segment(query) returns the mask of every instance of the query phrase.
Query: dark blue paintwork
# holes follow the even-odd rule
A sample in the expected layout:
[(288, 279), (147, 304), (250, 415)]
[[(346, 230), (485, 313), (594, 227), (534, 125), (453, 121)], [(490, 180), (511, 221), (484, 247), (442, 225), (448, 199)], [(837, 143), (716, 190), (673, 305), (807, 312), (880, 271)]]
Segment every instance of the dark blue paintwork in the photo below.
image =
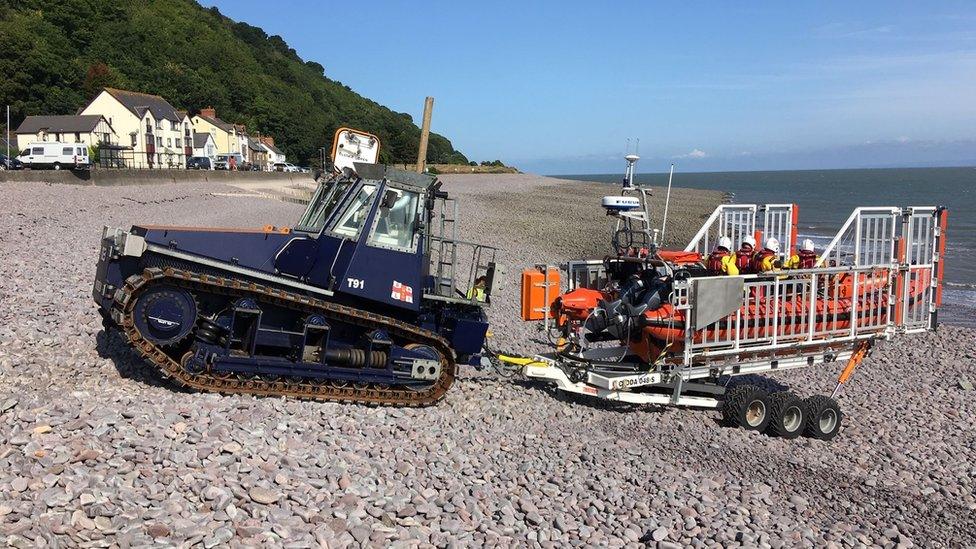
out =
[[(143, 225), (133, 226), (130, 233), (144, 237), (149, 248), (141, 257), (111, 256), (111, 241), (104, 241), (96, 276), (95, 300), (106, 315), (111, 310), (114, 293), (129, 276), (140, 273), (146, 266), (167, 263), (167, 252), (179, 252), (182, 266), (198, 257), (210, 273), (224, 265), (245, 270), (234, 274), (246, 277), (249, 271), (280, 277), (334, 292), (333, 300), (354, 307), (397, 318), (441, 334), (453, 347), (462, 362), (477, 364), (489, 324), (481, 307), (468, 303), (454, 303), (424, 298), (424, 286), (434, 286), (427, 272), (430, 259), (422, 233), (415, 236), (411, 249), (393, 249), (368, 243), (388, 183), (386, 179), (353, 180), (328, 216), (322, 229), (317, 232), (187, 228)], [(324, 349), (364, 348), (361, 336), (314, 327), (315, 322), (277, 313), (269, 315), (259, 310), (263, 304), (236, 304), (213, 320), (217, 325), (251, 343), (232, 356), (229, 343), (217, 346), (204, 342), (194, 345), (200, 362), (209, 352), (218, 354), (214, 367), (242, 372), (287, 374), (364, 381), (396, 381), (398, 374), (393, 371), (393, 360), (421, 356), (415, 352), (382, 341), (387, 336), (374, 335), (376, 345), (389, 347), (390, 361), (386, 368), (365, 373), (331, 364), (302, 362), (301, 351), (312, 337)], [(376, 187), (356, 238), (346, 237), (328, 230), (365, 184)], [(433, 190), (417, 188), (428, 227), (433, 214)], [(180, 318), (184, 311), (173, 303), (154, 304), (161, 316)], [(246, 324), (251, 335), (235, 333)], [(393, 187), (415, 189), (405, 182)], [(194, 363), (188, 367), (203, 368), (203, 363)], [(289, 291), (303, 293), (301, 289), (290, 287)], [(368, 351), (375, 343), (365, 343)]]

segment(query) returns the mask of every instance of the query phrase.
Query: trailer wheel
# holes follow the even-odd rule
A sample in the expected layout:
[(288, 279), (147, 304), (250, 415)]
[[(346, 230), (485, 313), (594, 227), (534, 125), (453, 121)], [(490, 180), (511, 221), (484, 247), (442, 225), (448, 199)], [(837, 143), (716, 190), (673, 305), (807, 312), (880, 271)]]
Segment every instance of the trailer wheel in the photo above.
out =
[(808, 417), (806, 421), (805, 435), (809, 437), (827, 441), (833, 438), (839, 431), (843, 415), (835, 399), (822, 395), (815, 395), (807, 398), (804, 402)]
[(726, 425), (742, 427), (747, 430), (754, 430), (761, 431), (765, 430), (770, 420), (770, 398), (767, 392), (753, 385), (743, 385), (734, 387), (727, 392), (723, 410), (723, 415)]
[(770, 423), (768, 429), (770, 435), (791, 439), (798, 437), (805, 431), (807, 416), (803, 400), (787, 390), (770, 395)]

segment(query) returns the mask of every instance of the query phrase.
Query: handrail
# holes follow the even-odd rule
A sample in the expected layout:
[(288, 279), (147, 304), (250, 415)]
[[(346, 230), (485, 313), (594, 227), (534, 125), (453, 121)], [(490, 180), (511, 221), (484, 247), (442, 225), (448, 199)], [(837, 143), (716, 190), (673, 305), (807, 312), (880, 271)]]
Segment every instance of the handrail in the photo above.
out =
[(861, 214), (866, 213), (888, 213), (893, 215), (897, 215), (902, 212), (899, 208), (891, 207), (859, 207), (854, 210), (847, 219), (844, 224), (827, 246), (826, 246), (816, 264), (818, 267), (824, 264), (837, 245), (841, 242), (853, 223), (857, 220), (860, 220)]
[(721, 214), (724, 205), (718, 205), (716, 208), (687, 246), (683, 251), (690, 252), (695, 251), (700, 240), (706, 235), (708, 231)]

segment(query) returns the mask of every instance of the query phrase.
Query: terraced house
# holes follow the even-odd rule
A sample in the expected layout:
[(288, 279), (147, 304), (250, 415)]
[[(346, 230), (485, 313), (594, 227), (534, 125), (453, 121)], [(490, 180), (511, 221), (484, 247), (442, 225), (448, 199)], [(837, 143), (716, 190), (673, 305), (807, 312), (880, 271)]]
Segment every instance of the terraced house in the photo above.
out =
[(162, 168), (184, 168), (188, 156), (192, 155), (193, 141), (193, 124), (187, 113), (176, 109), (161, 96), (111, 88), (104, 88), (89, 104), (80, 111), (79, 115), (102, 115), (115, 131), (122, 153), (119, 158), (124, 167), (157, 169)]
[(242, 163), (249, 161), (248, 141), (244, 126), (226, 122), (217, 117), (215, 109), (211, 107), (207, 107), (200, 110), (198, 114), (192, 117), (194, 131), (202, 133), (209, 133), (213, 138), (217, 148), (217, 154), (240, 154)]

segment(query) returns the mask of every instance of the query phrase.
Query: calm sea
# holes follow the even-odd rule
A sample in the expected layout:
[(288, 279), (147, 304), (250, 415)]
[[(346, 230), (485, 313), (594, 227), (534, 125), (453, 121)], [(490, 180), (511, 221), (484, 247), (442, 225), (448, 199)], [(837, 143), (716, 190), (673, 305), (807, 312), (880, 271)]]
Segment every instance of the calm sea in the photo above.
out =
[[(976, 167), (961, 168), (928, 168), (736, 172), (674, 173), (673, 186), (718, 190), (734, 194), (734, 203), (797, 203), (800, 208), (800, 238), (811, 237), (821, 249), (836, 232), (854, 209), (859, 206), (948, 206), (949, 213), (943, 321), (976, 327)], [(622, 178), (621, 173), (595, 175), (564, 175), (555, 177), (620, 184)], [(658, 186), (667, 185), (666, 174), (640, 174), (635, 177), (636, 182)]]

